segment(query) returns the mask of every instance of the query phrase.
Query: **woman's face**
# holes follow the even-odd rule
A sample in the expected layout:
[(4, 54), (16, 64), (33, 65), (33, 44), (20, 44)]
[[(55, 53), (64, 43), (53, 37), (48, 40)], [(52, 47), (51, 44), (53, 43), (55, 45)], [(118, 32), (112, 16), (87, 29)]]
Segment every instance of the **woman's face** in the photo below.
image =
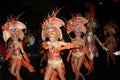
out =
[(81, 33), (82, 32), (75, 32), (76, 37), (80, 37)]
[(18, 36), (14, 34), (15, 35), (11, 35), (13, 36), (11, 37), (13, 41), (17, 41), (18, 40)]
[(49, 37), (50, 41), (55, 41), (56, 40), (54, 35), (50, 35)]

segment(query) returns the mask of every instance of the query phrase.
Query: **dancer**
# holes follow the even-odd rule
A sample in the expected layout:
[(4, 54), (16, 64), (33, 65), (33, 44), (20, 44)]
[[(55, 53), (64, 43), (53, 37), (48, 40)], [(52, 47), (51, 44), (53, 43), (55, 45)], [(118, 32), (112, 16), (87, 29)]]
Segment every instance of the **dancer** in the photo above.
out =
[[(63, 39), (62, 38), (62, 33), (60, 29), (60, 27), (65, 25), (63, 21), (60, 19), (56, 17), (57, 13), (60, 11), (58, 10), (54, 12), (53, 12), (51, 16), (48, 16), (48, 17), (42, 25), (43, 29), (42, 30), (42, 38), (44, 42), (42, 44), (43, 48), (49, 51), (47, 54), (48, 54), (48, 63), (46, 69), (45, 75), (44, 76), (44, 80), (50, 80), (52, 75), (53, 75), (54, 71), (56, 70), (61, 80), (66, 80), (65, 75), (66, 74), (62, 71), (65, 71), (65, 67), (62, 59), (60, 55), (61, 53), (60, 51), (64, 49), (68, 49), (74, 46), (73, 45), (72, 43), (67, 43), (59, 40)], [(44, 39), (48, 38), (49, 40), (47, 41)]]
[[(86, 61), (87, 64), (87, 61), (85, 57), (85, 55), (86, 53), (88, 57), (90, 60), (89, 53), (88, 51), (87, 53), (87, 49), (85, 47), (85, 43), (83, 38), (82, 37), (82, 33), (84, 33), (85, 35), (86, 31), (86, 27), (84, 25), (89, 21), (83, 17), (82, 16), (79, 12), (78, 14), (73, 17), (73, 18), (68, 21), (67, 26), (67, 33), (70, 34), (72, 32), (74, 32), (75, 36), (75, 38), (73, 38), (69, 35), (72, 42), (73, 43), (77, 45), (78, 47), (79, 45), (79, 47), (71, 49), (69, 54), (68, 55), (67, 60), (68, 62), (71, 54), (72, 54), (71, 64), (73, 72), (74, 72), (75, 76), (75, 80), (78, 80), (79, 79), (79, 75), (83, 80), (85, 80), (85, 78), (83, 74), (80, 72), (82, 71), (80, 71), (84, 61)], [(88, 63), (87, 65), (89, 66)]]
[(97, 24), (95, 18), (95, 10), (93, 9), (95, 9), (94, 5), (88, 2), (86, 2), (85, 6), (87, 7), (89, 12), (88, 11), (88, 15), (86, 15), (86, 16), (89, 21), (86, 26), (87, 28), (87, 33), (84, 37), (85, 43), (86, 41), (86, 46), (89, 50), (90, 54), (90, 56), (93, 60), (94, 57), (99, 57), (98, 49), (97, 49), (96, 45), (97, 41), (101, 47), (105, 50), (107, 51), (108, 49), (104, 46), (95, 33), (95, 29), (97, 26)]
[(119, 30), (117, 25), (110, 21), (107, 25), (106, 23), (103, 28), (104, 34), (106, 36), (104, 44), (103, 42), (104, 46), (106, 46), (109, 50), (107, 53), (107, 62), (109, 67), (110, 61), (110, 57), (112, 59), (114, 64), (116, 63), (116, 56), (112, 53), (116, 52), (117, 46), (118, 46), (116, 38), (117, 34), (116, 36), (117, 32), (117, 30)]
[(92, 59), (95, 57), (99, 57), (99, 55), (98, 50), (96, 46), (96, 42), (98, 42), (101, 47), (105, 50), (108, 51), (108, 50), (102, 43), (97, 36), (98, 35), (95, 35), (93, 31), (94, 29), (94, 24), (93, 26), (92, 22), (90, 22), (87, 24), (87, 28), (88, 32), (87, 33), (84, 37), (84, 38), (86, 41), (86, 45), (88, 48), (90, 52), (90, 55)]
[(10, 43), (8, 47), (8, 54), (5, 59), (8, 60), (10, 58), (11, 58), (10, 62), (10, 66), (9, 71), (10, 69), (11, 74), (17, 78), (17, 80), (22, 80), (21, 75), (20, 77), (20, 72), (21, 66), (23, 66), (27, 68), (30, 72), (34, 72), (36, 70), (30, 65), (30, 61), (27, 55), (26, 54), (26, 53), (23, 48), (22, 41), (24, 37), (24, 34), (22, 30), (27, 28), (26, 27), (22, 22), (21, 22), (16, 19), (18, 18), (12, 18), (11, 20), (6, 22), (2, 27), (3, 33), (3, 38), (5, 42), (7, 42), (9, 38), (11, 42)]

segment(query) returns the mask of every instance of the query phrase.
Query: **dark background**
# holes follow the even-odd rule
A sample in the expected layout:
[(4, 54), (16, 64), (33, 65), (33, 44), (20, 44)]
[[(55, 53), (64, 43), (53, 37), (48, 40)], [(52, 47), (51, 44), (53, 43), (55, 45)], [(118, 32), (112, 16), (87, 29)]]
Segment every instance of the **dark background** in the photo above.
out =
[[(59, 12), (57, 16), (61, 18), (64, 22), (65, 21), (71, 18), (71, 14), (77, 13), (81, 12), (80, 13), (84, 14), (87, 10), (84, 5), (85, 1), (93, 3), (95, 7), (95, 13), (97, 21), (100, 26), (98, 27), (97, 32), (98, 37), (102, 40), (103, 39), (102, 32), (102, 28), (104, 24), (109, 22), (109, 20), (111, 20), (119, 26), (120, 26), (120, 2), (116, 2), (112, 0), (2, 0), (0, 3), (0, 27), (7, 21), (7, 17), (11, 15), (12, 14), (13, 16), (17, 16), (21, 13), (25, 11), (25, 13), (18, 19), (21, 21), (26, 24), (27, 28), (31, 30), (32, 32), (41, 30), (41, 24), (39, 23), (43, 22), (44, 18), (46, 18), (48, 14), (51, 14), (53, 10), (55, 10), (58, 6), (58, 8), (62, 8), (60, 12)], [(115, 57), (117, 58), (117, 64), (115, 65), (111, 63), (111, 67), (107, 67), (106, 57), (106, 53), (98, 44), (97, 46), (99, 51), (100, 57), (94, 59), (95, 62), (94, 67), (95, 67), (94, 72), (90, 75), (85, 76), (86, 78), (86, 80), (120, 80), (120, 75), (119, 77), (120, 69), (120, 58), (119, 56)], [(30, 73), (24, 68), (22, 68), (21, 73), (22, 76), (24, 80), (43, 80), (43, 75), (41, 75), (39, 71), (40, 69), (39, 63), (42, 56), (40, 55), (36, 55), (38, 56), (34, 56), (30, 57), (31, 61), (31, 64), (34, 66), (37, 71), (34, 73)], [(8, 70), (8, 65), (7, 67), (6, 63), (3, 63), (3, 70), (0, 71), (0, 80), (15, 80), (15, 78), (10, 74)], [(74, 80), (74, 76), (72, 72), (71, 71), (70, 63), (66, 61), (67, 54), (63, 54), (62, 57), (65, 63), (67, 73), (66, 78), (67, 76), (67, 80)], [(63, 35), (66, 41), (69, 41), (64, 30), (65, 29), (62, 29), (63, 33)], [(85, 75), (86, 74), (86, 70), (83, 68), (82, 67), (82, 71)], [(64, 53), (68, 53), (67, 49), (66, 51), (65, 49)], [(119, 37), (120, 35), (118, 34), (118, 42), (120, 38)], [(1, 39), (2, 37), (2, 32), (0, 35)], [(40, 35), (38, 35), (38, 37), (42, 36)]]
[(116, 23), (119, 24), (120, 18), (120, 3), (114, 2), (120, 0), (2, 0), (2, 2), (0, 4), (0, 24), (2, 25), (7, 21), (7, 17), (11, 15), (12, 14), (13, 16), (17, 16), (21, 13), (25, 11), (25, 13), (18, 19), (20, 20), (26, 24), (28, 28), (33, 29), (33, 28), (36, 29), (40, 28), (40, 22), (42, 22), (47, 15), (53, 13), (51, 12), (57, 8), (55, 7), (61, 8), (63, 9), (56, 15), (62, 19), (62, 20), (69, 19), (71, 18), (71, 14), (77, 13), (80, 12), (83, 14), (87, 11), (84, 4), (86, 2), (92, 2), (95, 7), (95, 13), (96, 17), (99, 22), (100, 25), (104, 24), (106, 22), (111, 19), (112, 20)]

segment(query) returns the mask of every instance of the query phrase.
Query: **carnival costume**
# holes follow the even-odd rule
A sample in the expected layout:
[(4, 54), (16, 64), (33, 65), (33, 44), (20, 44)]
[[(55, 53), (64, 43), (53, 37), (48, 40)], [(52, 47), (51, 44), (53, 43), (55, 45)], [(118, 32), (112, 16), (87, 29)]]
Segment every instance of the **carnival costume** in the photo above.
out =
[[(48, 54), (49, 52), (48, 59), (48, 67), (49, 65), (54, 69), (56, 69), (64, 71), (62, 75), (60, 76), (64, 76), (65, 72), (65, 69), (64, 64), (61, 57), (60, 56), (60, 51), (64, 49), (68, 49), (74, 46), (73, 45), (73, 44), (63, 42), (62, 39), (63, 35), (62, 37), (62, 30), (61, 32), (60, 27), (64, 26), (65, 25), (63, 21), (60, 19), (56, 17), (56, 16), (59, 11), (60, 10), (55, 10), (57, 11), (53, 11), (52, 15), (49, 15), (45, 20), (42, 25), (42, 38), (44, 42), (43, 45), (42, 45), (44, 49), (48, 49), (49, 50)], [(50, 36), (54, 36), (55, 41), (54, 42), (48, 41), (46, 41), (46, 38), (49, 38)], [(60, 67), (62, 69), (57, 69)], [(46, 44), (47, 42), (47, 46)]]
[[(68, 21), (67, 26), (67, 32), (68, 34), (72, 32), (77, 33), (81, 32), (85, 34), (86, 34), (86, 27), (84, 26), (87, 22), (88, 24), (88, 20), (83, 17), (82, 16), (79, 12), (78, 14), (76, 14), (73, 18)], [(90, 64), (93, 62), (93, 61), (90, 56), (90, 55), (89, 51), (87, 47), (83, 47), (81, 41), (79, 41), (73, 38), (70, 37), (72, 36), (69, 35), (71, 40), (72, 40), (73, 44), (75, 41), (75, 44), (79, 45), (79, 48), (77, 49), (73, 49), (72, 52), (72, 57), (78, 58), (83, 55), (85, 54), (87, 57), (87, 59), (85, 56), (84, 60), (84, 64), (86, 68), (90, 71), (93, 70), (93, 65)], [(69, 53), (67, 59), (69, 62), (70, 55)]]
[[(98, 26), (98, 25), (95, 18), (95, 8), (93, 4), (89, 2), (87, 2), (86, 1), (85, 6), (88, 10), (88, 14), (86, 16), (87, 19), (89, 20), (86, 26), (87, 28), (87, 34), (85, 34), (84, 39), (86, 43), (86, 46), (90, 54), (90, 58), (93, 60), (94, 57), (98, 57), (99, 55), (98, 50), (96, 44), (97, 41), (99, 45), (105, 50), (107, 50), (106, 46), (105, 48), (104, 46), (101, 42), (97, 36), (97, 35), (94, 34), (96, 26), (97, 28)], [(94, 64), (94, 61), (93, 62)]]
[(107, 51), (107, 62), (109, 67), (110, 61), (109, 57), (110, 58), (112, 59), (114, 64), (116, 63), (116, 56), (114, 55), (116, 51), (117, 54), (116, 50), (118, 46), (116, 36), (117, 38), (117, 34), (119, 30), (118, 25), (114, 24), (116, 23), (110, 22), (106, 24), (105, 24), (103, 28), (104, 33), (105, 37), (105, 41), (104, 41), (103, 45), (107, 47), (109, 51)]
[[(60, 19), (56, 17), (56, 16), (58, 12), (59, 11), (55, 11), (54, 13), (54, 10), (51, 16), (48, 16), (47, 20), (46, 18), (45, 21), (42, 25), (42, 29), (43, 27), (42, 32), (42, 39), (44, 40), (51, 35), (51, 34), (56, 36), (57, 38), (56, 39), (58, 39), (58, 38), (61, 39), (62, 39), (62, 33), (60, 29), (60, 27), (65, 25), (63, 21)], [(54, 56), (55, 52), (56, 54), (60, 52), (56, 50), (54, 50), (52, 51), (54, 52), (50, 52), (50, 57), (51, 55), (52, 59), (48, 59), (48, 64), (52, 65), (54, 69), (55, 68), (58, 66), (58, 65), (63, 63), (62, 59), (58, 57), (57, 59), (57, 56)], [(53, 49), (52, 48), (50, 45), (49, 47), (44, 45), (43, 47), (46, 49), (49, 48)]]
[[(5, 59), (7, 59), (5, 60), (11, 59), (10, 63), (16, 62), (15, 63), (18, 67), (20, 63), (21, 65), (22, 63), (22, 66), (26, 67), (30, 72), (34, 72), (35, 71), (32, 65), (30, 65), (30, 61), (26, 53), (22, 51), (20, 51), (20, 47), (16, 45), (18, 45), (18, 44), (22, 45), (22, 44), (19, 40), (19, 39), (22, 40), (23, 40), (24, 36), (24, 32), (21, 30), (26, 29), (26, 25), (22, 23), (22, 22), (17, 20), (17, 18), (12, 18), (11, 20), (6, 22), (2, 27), (3, 33), (3, 38), (6, 44), (11, 37), (11, 40), (10, 44), (6, 47), (9, 47), (9, 50), (7, 51), (8, 53)], [(14, 44), (12, 40), (13, 40), (14, 37), (17, 37), (18, 39), (18, 43), (19, 42), (21, 43), (15, 44)]]

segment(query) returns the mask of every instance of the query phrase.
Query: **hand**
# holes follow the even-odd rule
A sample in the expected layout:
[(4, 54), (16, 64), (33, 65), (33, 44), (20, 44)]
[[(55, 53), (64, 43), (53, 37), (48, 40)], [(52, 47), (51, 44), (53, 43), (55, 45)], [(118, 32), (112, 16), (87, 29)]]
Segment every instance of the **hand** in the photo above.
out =
[(107, 52), (109, 51), (109, 49), (105, 47), (102, 48)]
[(120, 51), (115, 51), (117, 52), (112, 53), (117, 56), (120, 55)]

